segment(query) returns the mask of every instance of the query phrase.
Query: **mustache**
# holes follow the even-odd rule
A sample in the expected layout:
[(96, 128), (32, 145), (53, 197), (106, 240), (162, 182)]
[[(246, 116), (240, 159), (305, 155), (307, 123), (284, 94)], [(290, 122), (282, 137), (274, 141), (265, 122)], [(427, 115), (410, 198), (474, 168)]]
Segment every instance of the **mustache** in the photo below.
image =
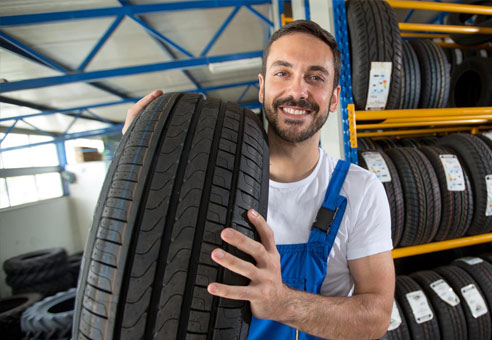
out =
[(276, 111), (277, 110), (279, 106), (293, 106), (313, 111), (317, 112), (318, 110), (319, 112), (319, 107), (316, 103), (312, 103), (306, 99), (302, 98), (299, 100), (294, 100), (293, 96), (288, 96), (290, 97), (276, 99), (273, 103), (273, 107)]

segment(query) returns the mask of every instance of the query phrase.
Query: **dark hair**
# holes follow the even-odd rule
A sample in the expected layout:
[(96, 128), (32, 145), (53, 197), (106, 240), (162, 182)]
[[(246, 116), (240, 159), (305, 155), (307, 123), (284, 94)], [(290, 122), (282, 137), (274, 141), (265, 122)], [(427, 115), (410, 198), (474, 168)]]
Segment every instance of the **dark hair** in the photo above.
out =
[(271, 36), (263, 52), (262, 65), (262, 73), (265, 77), (267, 58), (268, 58), (271, 46), (274, 42), (283, 36), (294, 33), (304, 33), (309, 34), (325, 42), (330, 48), (334, 57), (334, 88), (338, 85), (341, 67), (341, 59), (340, 52), (337, 48), (337, 43), (333, 35), (322, 28), (315, 22), (306, 20), (296, 20), (282, 27)]

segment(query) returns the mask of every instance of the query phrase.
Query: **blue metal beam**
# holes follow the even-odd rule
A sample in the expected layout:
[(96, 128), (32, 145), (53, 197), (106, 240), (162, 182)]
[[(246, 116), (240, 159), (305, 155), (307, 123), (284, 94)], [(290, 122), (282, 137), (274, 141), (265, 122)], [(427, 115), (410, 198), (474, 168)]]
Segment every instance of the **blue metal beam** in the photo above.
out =
[(0, 152), (4, 152), (21, 149), (28, 147), (32, 147), (69, 140), (81, 138), (86, 138), (105, 135), (111, 135), (120, 133), (123, 126), (122, 122), (121, 124), (116, 124), (106, 128), (91, 130), (82, 132), (78, 132), (64, 135), (65, 136), (58, 137), (51, 141), (40, 142), (36, 143), (23, 145), (12, 147), (4, 148), (0, 148)]
[[(72, 73), (73, 71), (60, 64), (59, 64), (47, 57), (27, 46), (21, 42), (3, 32), (0, 32), (0, 37), (2, 41), (1, 46), (6, 48), (17, 54), (22, 57), (23, 57), (35, 62), (66, 74), (68, 73)], [(128, 96), (110, 88), (108, 86), (94, 82), (88, 84), (101, 90), (122, 98), (127, 98)]]
[(206, 55), (224, 31), (241, 8), (242, 7), (238, 6), (234, 8), (234, 9), (226, 19), (224, 22), (209, 42), (204, 49), (200, 54), (201, 57)]
[(272, 21), (271, 21), (249, 5), (245, 6), (248, 10), (258, 17), (259, 19), (263, 21), (268, 25), (273, 28), (274, 25)]
[(108, 29), (103, 35), (91, 51), (80, 65), (75, 71), (80, 72), (84, 71), (87, 66), (92, 60), (97, 53), (113, 33), (122, 21), (124, 18), (124, 16), (118, 16), (114, 21), (110, 27)]
[(128, 6), (81, 10), (56, 12), (34, 14), (7, 16), (0, 17), (0, 27), (15, 26), (61, 21), (81, 19), (98, 18), (114, 16), (119, 16), (145, 14), (167, 11), (194, 10), (238, 6), (271, 4), (271, 0), (203, 0), (199, 1), (188, 1), (174, 2), (155, 4), (133, 5)]
[(250, 51), (241, 53), (207, 57), (202, 57), (190, 59), (143, 65), (104, 70), (93, 71), (89, 72), (50, 77), (38, 78), (5, 83), (0, 83), (0, 93), (59, 85), (71, 83), (92, 81), (116, 77), (161, 71), (170, 70), (183, 70), (207, 65), (213, 63), (237, 60), (254, 58), (262, 56), (262, 51)]
[[(41, 116), (51, 115), (60, 113), (61, 114), (71, 113), (71, 117), (75, 115), (74, 112), (81, 111), (87, 111), (97, 118), (96, 120), (108, 123), (116, 124), (118, 123), (106, 120), (87, 110), (89, 109), (105, 107), (138, 102), (137, 101), (142, 98), (130, 98), (122, 100), (111, 102), (95, 104), (71, 108), (63, 109), (52, 110), (52, 109), (47, 110), (42, 107), (37, 108), (43, 112), (30, 114), (11, 117), (0, 118), (0, 122), (30, 118)], [(252, 86), (258, 89), (258, 80), (253, 80), (255, 81), (250, 81), (216, 86), (197, 89), (191, 89), (183, 92), (217, 91), (218, 90), (246, 86)], [(90, 119), (95, 119), (91, 117), (82, 116), (81, 118)]]
[(145, 29), (156, 38), (170, 45), (187, 56), (189, 57), (193, 57), (193, 54), (183, 48), (162, 34), (157, 31), (146, 23), (140, 19), (132, 15), (128, 16), (132, 19)]

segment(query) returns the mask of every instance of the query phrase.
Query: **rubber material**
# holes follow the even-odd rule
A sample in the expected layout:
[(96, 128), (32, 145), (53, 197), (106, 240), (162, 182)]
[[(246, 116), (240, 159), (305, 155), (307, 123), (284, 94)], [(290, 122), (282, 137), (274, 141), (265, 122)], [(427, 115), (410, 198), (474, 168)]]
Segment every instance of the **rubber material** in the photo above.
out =
[(350, 40), (353, 95), (356, 110), (365, 110), (367, 99), (371, 66), (371, 62), (392, 62), (392, 69), (389, 93), (385, 109), (398, 109), (402, 74), (402, 44), (397, 20), (394, 11), (384, 0), (349, 0), (347, 4), (347, 20)]
[(0, 298), (0, 334), (2, 335), (2, 339), (13, 340), (21, 339), (22, 337), (20, 325), (20, 317), (25, 310), (38, 301), (43, 297), (37, 293), (25, 293), (4, 298)]
[(487, 200), (487, 195), (486, 176), (492, 173), (492, 152), (484, 142), (477, 137), (467, 134), (454, 134), (439, 139), (437, 144), (449, 147), (455, 151), (459, 158), (461, 164), (470, 177), (472, 188), (474, 206), (474, 210), (471, 225), (467, 232), (470, 235), (476, 235), (490, 232), (492, 229), (492, 216), (486, 216)]
[(479, 57), (472, 57), (464, 60), (453, 72), (451, 86), (450, 105), (453, 107), (481, 107), (492, 106), (492, 64), (491, 59)]
[(411, 44), (407, 41), (403, 41), (402, 45), (403, 49), (403, 67), (399, 107), (401, 109), (417, 109), (420, 98), (421, 81), (420, 66), (417, 56)]
[(437, 233), (440, 221), (441, 211), (441, 199), (438, 180), (432, 165), (422, 152), (413, 148), (403, 147), (386, 150), (386, 152), (396, 166), (403, 190), (405, 209), (405, 225), (399, 246), (408, 246), (426, 243), (430, 242)]
[[(468, 25), (482, 27), (492, 27), (492, 17), (489, 15), (477, 15), (465, 13), (449, 13), (445, 22), (449, 25)], [(485, 34), (450, 34), (451, 39), (453, 39), (457, 44), (468, 46), (481, 44), (492, 40), (492, 36)], [(469, 4), (487, 6), (492, 6), (492, 1), (476, 0), (466, 0), (462, 3)]]
[(32, 339), (60, 339), (70, 337), (72, 326), (76, 289), (73, 288), (65, 292), (60, 292), (53, 296), (48, 297), (43, 300), (36, 303), (29, 308), (22, 314), (21, 321), (21, 330), (25, 333), (27, 338)]
[(223, 244), (220, 234), (224, 227), (231, 227), (257, 240), (259, 236), (244, 216), (251, 207), (266, 217), (268, 200), (269, 158), (266, 136), (254, 113), (231, 103), (224, 103), (212, 98), (205, 100), (198, 94), (171, 93), (157, 98), (138, 116), (122, 139), (108, 172), (95, 213), (94, 221), (82, 262), (75, 310), (73, 339), (246, 339), (251, 315), (249, 306), (246, 302), (221, 299), (207, 293), (207, 285), (214, 281), (237, 285), (245, 285), (249, 282), (241, 276), (224, 270), (211, 260), (210, 252), (219, 246), (244, 259), (251, 260), (242, 253)]

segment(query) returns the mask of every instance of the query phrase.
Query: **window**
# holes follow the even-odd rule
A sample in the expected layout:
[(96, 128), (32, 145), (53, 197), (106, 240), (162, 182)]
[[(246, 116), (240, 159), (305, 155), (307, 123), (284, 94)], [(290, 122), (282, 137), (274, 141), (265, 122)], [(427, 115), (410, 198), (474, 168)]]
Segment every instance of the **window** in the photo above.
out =
[[(56, 145), (53, 143), (0, 152), (0, 209), (51, 198), (60, 197), (64, 194), (60, 163), (58, 157)], [(53, 140), (53, 137), (30, 134), (22, 134), (10, 133), (1, 144), (2, 149), (24, 145), (46, 142)], [(6, 135), (0, 133), (0, 140)]]

